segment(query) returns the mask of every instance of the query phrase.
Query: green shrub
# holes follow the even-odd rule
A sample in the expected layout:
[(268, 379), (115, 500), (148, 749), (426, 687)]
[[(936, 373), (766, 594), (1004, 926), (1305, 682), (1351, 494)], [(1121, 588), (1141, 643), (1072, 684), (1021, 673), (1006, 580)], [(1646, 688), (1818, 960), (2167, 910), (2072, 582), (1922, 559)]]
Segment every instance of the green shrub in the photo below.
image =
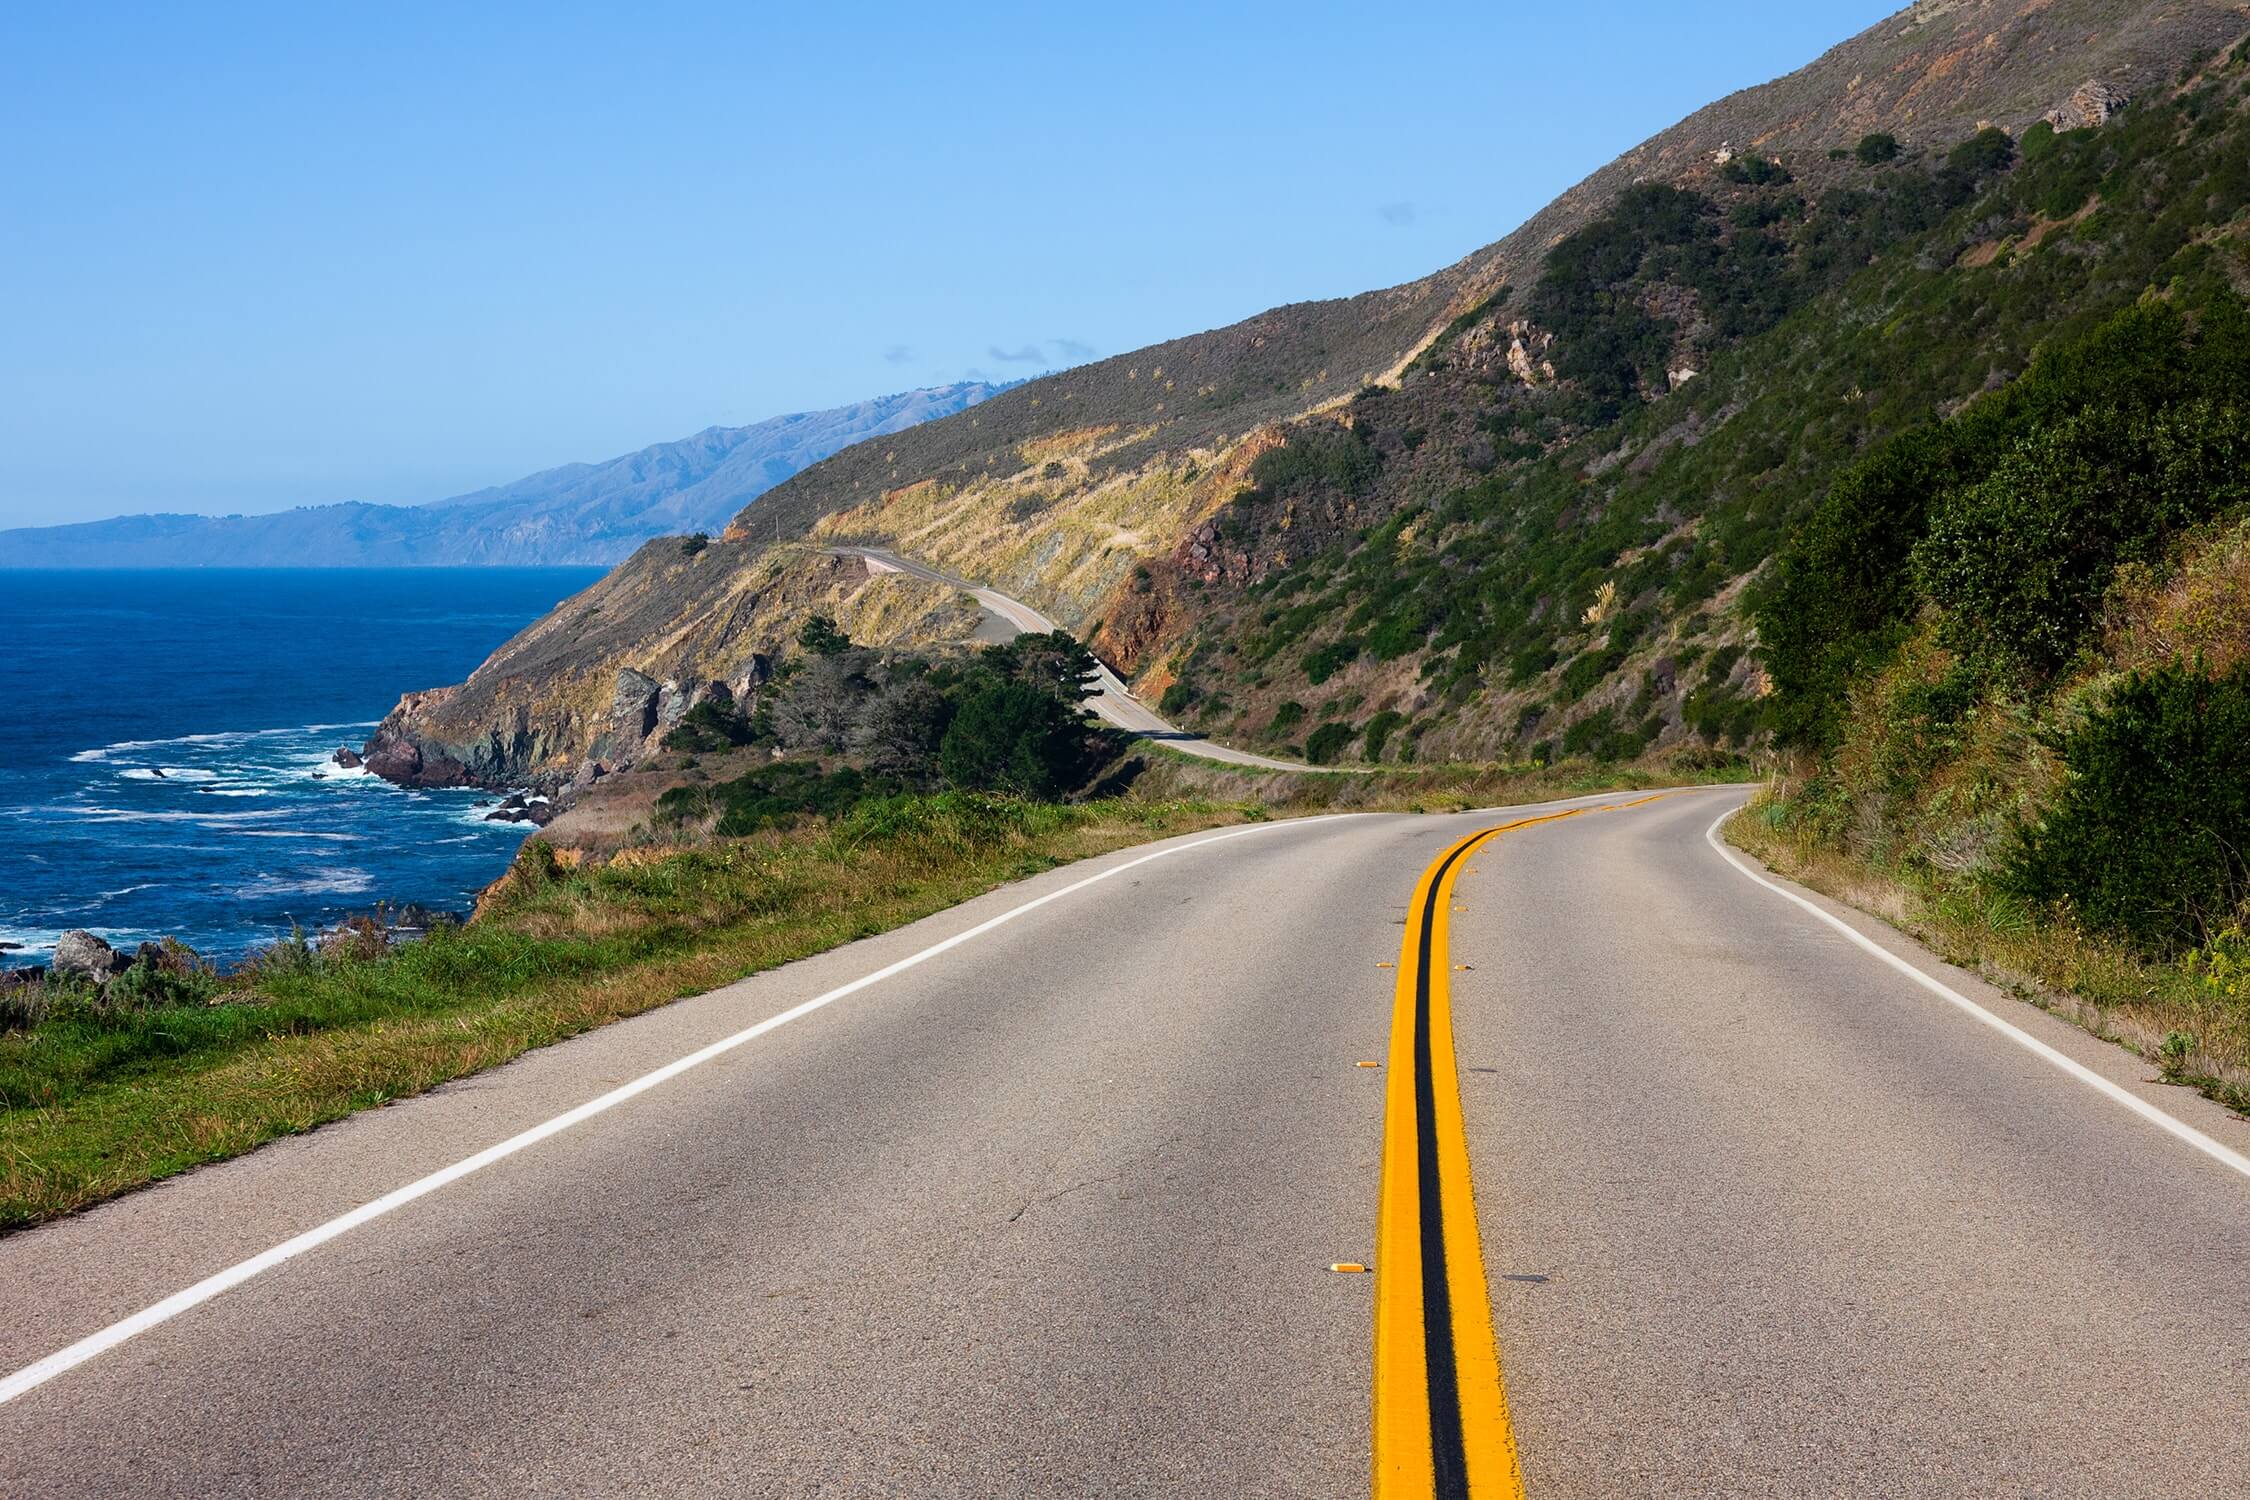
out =
[(1785, 184), (1792, 180), (1791, 174), (1779, 162), (1762, 156), (1750, 155), (1736, 155), (1722, 168), (1721, 177), (1731, 183), (1761, 186)]
[(1997, 127), (1987, 127), (1973, 137), (1957, 146), (1948, 154), (1947, 165), (1975, 177), (1986, 176), (2006, 168), (2013, 162), (2016, 154), (2016, 143), (2006, 131)]
[(1317, 727), (1308, 738), (1305, 747), (1305, 757), (1312, 764), (1321, 765), (1334, 764), (1340, 757), (1345, 747), (1356, 737), (1358, 730), (1348, 722), (1333, 721)]
[(2181, 529), (2241, 502), (2250, 487), (2250, 426), (2236, 409), (2199, 402), (2151, 416), (2101, 406), (2064, 419), (2021, 442), (1983, 479), (1944, 495), (1915, 554), (1923, 589), (1944, 611), (1947, 644), (2010, 662), (2037, 676), (2049, 675), (2069, 661), (2096, 615), (2118, 563), (2154, 558)]
[(836, 656), (851, 650), (854, 644), (830, 616), (814, 615), (807, 620), (800, 630), (798, 644), (807, 652), (816, 656)]
[(1282, 703), (1277, 707), (1265, 731), (1269, 737), (1279, 738), (1292, 732), (1305, 719), (1306, 709), (1301, 702), (1290, 700)]
[(1560, 702), (1574, 702), (1587, 694), (1621, 666), (1627, 654), (1627, 647), (1613, 640), (1610, 644), (1587, 650), (1572, 661), (1558, 679)]
[(730, 703), (708, 698), (694, 705), (664, 737), (662, 744), (668, 750), (692, 753), (716, 753), (751, 743), (754, 736), (750, 721)]
[(783, 760), (715, 785), (671, 787), (658, 798), (654, 821), (660, 826), (673, 826), (715, 814), (713, 831), (721, 836), (740, 837), (768, 828), (789, 826), (808, 816), (834, 817), (848, 812), (866, 798), (892, 795), (901, 789), (895, 781), (866, 775), (851, 766), (828, 773), (812, 762)]
[(1052, 799), (1080, 782), (1086, 762), (1085, 734), (1076, 712), (1052, 693), (1032, 684), (1012, 681), (993, 684), (975, 692), (962, 702), (946, 731), (939, 750), (939, 768), (949, 785), (972, 790), (1007, 791), (1034, 798)]
[(2064, 739), (2061, 750), (2069, 772), (2056, 804), (2041, 824), (2025, 831), (2009, 879), (2018, 893), (2049, 904), (2067, 904), (2088, 926), (2126, 938), (2151, 952), (2172, 952), (2210, 943), (2250, 899), (2250, 667), (2215, 680), (2176, 666), (2128, 679), (2102, 709)]
[(1780, 697), (1780, 733), (1784, 739), (1821, 745), (1832, 743), (1840, 725), (1846, 685), (1857, 672), (1886, 654), (1915, 604), (1910, 567), (1913, 547), (1923, 532), (1931, 493), (1951, 480), (1961, 466), (1959, 446), (1947, 428), (1924, 428), (1892, 440), (1841, 475), (1775, 559), (1775, 582), (1757, 606), (1762, 654)]
[(1355, 430), (1325, 421), (1297, 429), (1282, 446), (1263, 453), (1252, 463), (1251, 478), (1258, 490), (1279, 493), (1302, 488), (1325, 487), (1352, 492), (1372, 480), (1380, 469), (1380, 459)]
[(1363, 737), (1363, 757), (1370, 762), (1381, 762), (1388, 739), (1406, 720), (1406, 716), (1395, 710), (1383, 710), (1374, 715), (1367, 723)]
[(1356, 640), (1346, 639), (1323, 646), (1308, 654), (1302, 662), (1302, 669), (1308, 681), (1314, 685), (1322, 684), (1345, 666), (1356, 660), (1360, 653), (1360, 644)]
[(1900, 144), (1895, 136), (1886, 132), (1875, 132), (1862, 137), (1854, 151), (1857, 160), (1866, 165), (1877, 165), (1895, 160), (1900, 154)]

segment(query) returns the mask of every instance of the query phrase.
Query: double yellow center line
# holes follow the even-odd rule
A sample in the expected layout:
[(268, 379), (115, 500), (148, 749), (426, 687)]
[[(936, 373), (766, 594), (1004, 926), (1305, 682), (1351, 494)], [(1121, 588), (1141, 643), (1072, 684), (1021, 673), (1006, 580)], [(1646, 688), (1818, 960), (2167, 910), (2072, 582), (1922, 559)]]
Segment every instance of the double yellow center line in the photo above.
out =
[(1455, 879), (1471, 854), (1501, 834), (1590, 812), (1643, 805), (1646, 799), (1524, 818), (1468, 836), (1446, 849), (1419, 879), (1409, 911), (1398, 968), (1389, 1054), (1376, 1257), (1373, 1422), (1375, 1500), (1519, 1497), (1525, 1493), (1499, 1363), (1476, 1216), (1454, 1048), (1448, 980), (1448, 918)]

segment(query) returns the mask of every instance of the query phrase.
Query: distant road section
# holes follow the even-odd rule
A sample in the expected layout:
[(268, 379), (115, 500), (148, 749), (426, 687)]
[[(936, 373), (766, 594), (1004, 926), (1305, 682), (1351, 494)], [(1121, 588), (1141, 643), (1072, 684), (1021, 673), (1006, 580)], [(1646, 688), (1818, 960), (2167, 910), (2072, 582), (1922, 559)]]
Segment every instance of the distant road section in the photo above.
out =
[[(1105, 665), (1100, 670), (1097, 692), (1088, 700), (1096, 713), (1107, 722), (1130, 733), (1165, 742), (1184, 753), (1216, 761), (1259, 768), (1295, 772), (1326, 769), (1268, 757), (1222, 745), (1173, 726), (1132, 695), (1121, 680)], [(977, 638), (1001, 644), (1020, 633), (1047, 633), (1062, 627), (1023, 602), (882, 549), (862, 547), (829, 548), (835, 555), (861, 557), (873, 571), (903, 573), (958, 588), (974, 597), (987, 614)]]

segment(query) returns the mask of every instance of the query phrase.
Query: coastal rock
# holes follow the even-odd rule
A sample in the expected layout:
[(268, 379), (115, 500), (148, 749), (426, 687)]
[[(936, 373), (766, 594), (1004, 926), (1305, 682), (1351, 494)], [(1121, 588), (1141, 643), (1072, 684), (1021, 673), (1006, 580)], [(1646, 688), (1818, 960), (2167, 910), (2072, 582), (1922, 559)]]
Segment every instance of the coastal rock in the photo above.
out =
[(87, 931), (73, 929), (60, 935), (53, 954), (52, 967), (58, 977), (90, 979), (100, 983), (128, 965), (128, 961), (106, 941)]
[(449, 787), (473, 784), (464, 764), (444, 749), (434, 745), (427, 748), (402, 733), (393, 731), (387, 719), (364, 749), (362, 762), (366, 770), (398, 785), (416, 787)]
[(546, 797), (526, 797), (521, 793), (509, 797), (496, 808), (485, 815), (484, 821), (511, 822), (527, 822), (543, 828), (558, 814), (554, 804)]
[(348, 747), (337, 747), (333, 753), (332, 760), (337, 766), (348, 769), (362, 768), (364, 764), (362, 757)]

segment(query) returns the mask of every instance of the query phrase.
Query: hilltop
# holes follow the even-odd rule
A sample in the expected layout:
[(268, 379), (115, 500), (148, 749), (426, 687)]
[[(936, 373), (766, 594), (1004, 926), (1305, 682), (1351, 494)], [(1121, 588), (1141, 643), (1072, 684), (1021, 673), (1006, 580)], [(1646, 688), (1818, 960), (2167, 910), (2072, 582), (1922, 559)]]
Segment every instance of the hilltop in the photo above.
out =
[(743, 508), (770, 488), (844, 447), (966, 410), (1002, 388), (982, 382), (964, 382), (733, 427), (711, 427), (686, 438), (599, 462), (566, 464), (502, 485), (417, 506), (339, 503), (253, 516), (135, 515), (73, 525), (0, 531), (0, 566), (57, 568), (218, 566), (255, 567), (608, 565), (619, 561), (652, 536), (720, 530)]

